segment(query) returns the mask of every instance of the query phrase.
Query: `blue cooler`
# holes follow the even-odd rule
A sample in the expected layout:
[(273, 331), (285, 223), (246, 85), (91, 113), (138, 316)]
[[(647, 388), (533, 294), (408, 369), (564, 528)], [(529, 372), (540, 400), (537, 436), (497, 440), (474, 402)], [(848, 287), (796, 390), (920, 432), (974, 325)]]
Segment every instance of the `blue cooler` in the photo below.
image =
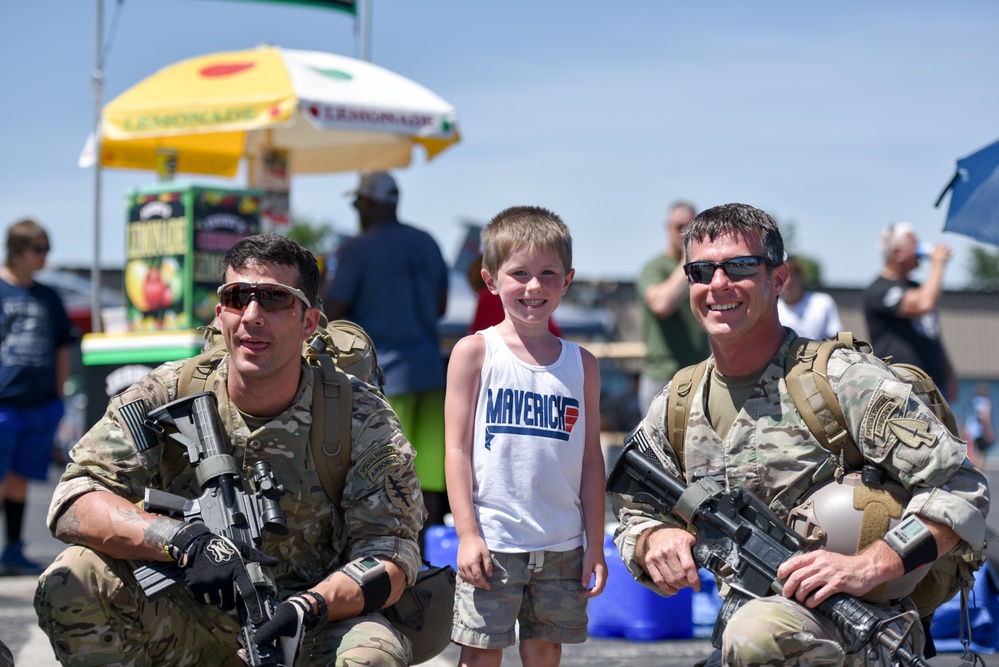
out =
[(455, 528), (444, 525), (432, 525), (426, 529), (424, 540), (424, 552), (423, 556), (431, 565), (441, 567), (449, 564), (457, 571), (458, 540)]
[(623, 563), (609, 533), (604, 541), (604, 554), (608, 570), (607, 585), (602, 593), (588, 602), (589, 635), (595, 637), (609, 637), (643, 641), (667, 639), (687, 639), (693, 637), (692, 598), (692, 588), (684, 588), (672, 597), (663, 597), (647, 589), (635, 581)]

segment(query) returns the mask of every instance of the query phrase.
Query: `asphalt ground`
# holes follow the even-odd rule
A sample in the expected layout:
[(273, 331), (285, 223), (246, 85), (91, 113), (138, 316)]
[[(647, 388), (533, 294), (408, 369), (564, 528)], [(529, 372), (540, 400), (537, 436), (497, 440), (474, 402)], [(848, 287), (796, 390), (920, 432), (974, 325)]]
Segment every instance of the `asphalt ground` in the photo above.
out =
[[(711, 647), (707, 640), (634, 641), (621, 639), (590, 638), (586, 643), (563, 646), (562, 665), (573, 667), (685, 667), (693, 664), (710, 653)], [(54, 667), (58, 665), (47, 638), (38, 626), (32, 602), (37, 580), (33, 577), (0, 577), (0, 638), (10, 649), (18, 667)], [(25, 521), (26, 556), (46, 564), (52, 561), (64, 546), (49, 535), (45, 526), (45, 519), (52, 492), (61, 470), (53, 467), (48, 482), (30, 485)], [(458, 664), (460, 648), (451, 644), (440, 656), (423, 664), (429, 667), (452, 667)], [(929, 661), (933, 667), (957, 667), (963, 664), (960, 653), (946, 653)], [(522, 665), (515, 646), (504, 652), (503, 664), (509, 666)], [(982, 656), (985, 665), (999, 667), (999, 654)], [(994, 471), (992, 477), (999, 477)]]

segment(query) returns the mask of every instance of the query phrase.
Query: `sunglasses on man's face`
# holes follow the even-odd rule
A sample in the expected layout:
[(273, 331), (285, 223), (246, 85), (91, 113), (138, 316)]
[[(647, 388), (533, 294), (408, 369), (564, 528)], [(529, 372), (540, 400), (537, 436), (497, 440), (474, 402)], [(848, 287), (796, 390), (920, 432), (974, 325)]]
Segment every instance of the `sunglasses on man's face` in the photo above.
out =
[(301, 300), (307, 309), (312, 307), (305, 295), (301, 290), (283, 284), (263, 282), (230, 282), (219, 287), (217, 293), (222, 307), (243, 310), (249, 305), (251, 299), (255, 299), (262, 309), (268, 312), (279, 311), (293, 307), (296, 299)]
[(758, 273), (761, 264), (769, 263), (767, 258), (762, 256), (739, 256), (720, 262), (698, 261), (685, 264), (684, 271), (690, 283), (710, 284), (717, 269), (721, 268), (729, 278), (734, 281), (754, 276)]

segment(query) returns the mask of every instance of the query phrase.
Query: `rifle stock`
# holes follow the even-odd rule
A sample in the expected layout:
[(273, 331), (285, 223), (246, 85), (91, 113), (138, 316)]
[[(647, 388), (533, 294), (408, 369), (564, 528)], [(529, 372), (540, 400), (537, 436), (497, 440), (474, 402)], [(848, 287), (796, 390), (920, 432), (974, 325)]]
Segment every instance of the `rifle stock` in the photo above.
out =
[[(242, 474), (233, 457), (226, 453), (214, 393), (204, 392), (173, 401), (150, 412), (146, 424), (158, 433), (186, 448), (186, 456), (194, 469), (202, 494), (198, 498), (190, 499), (156, 489), (145, 489), (143, 508), (147, 511), (162, 514), (189, 522), (202, 522), (215, 534), (247, 544), (259, 545), (263, 529), (278, 534), (287, 534), (287, 522), (278, 500), (283, 489), (276, 481), (268, 463), (261, 460), (253, 466), (257, 491), (251, 494), (245, 488)], [(169, 562), (151, 562), (135, 568), (136, 580), (148, 599), (156, 599), (184, 580), (179, 565)], [(255, 627), (247, 615), (245, 604), (240, 603), (238, 610), (247, 662), (252, 667), (280, 667), (283, 653), (278, 646), (258, 648), (254, 640)], [(246, 566), (267, 619), (272, 616), (274, 608), (273, 596), (274, 582), (258, 563), (248, 562)]]
[[(661, 465), (644, 439), (644, 433), (637, 429), (629, 435), (624, 448), (608, 476), (607, 491), (632, 497), (635, 502), (651, 506), (656, 514), (677, 516), (695, 529), (698, 538), (691, 552), (698, 566), (708, 569), (742, 595), (751, 598), (781, 593), (783, 582), (776, 576), (780, 564), (804, 550), (804, 541), (761, 501), (749, 492), (740, 488), (725, 490), (715, 481), (706, 477), (687, 485)], [(846, 594), (836, 593), (816, 608), (846, 633), (869, 647), (880, 644), (904, 667), (929, 667), (928, 663), (903, 645), (917, 618), (914, 612), (889, 617), (882, 611)], [(901, 632), (895, 628), (896, 623), (902, 627)]]

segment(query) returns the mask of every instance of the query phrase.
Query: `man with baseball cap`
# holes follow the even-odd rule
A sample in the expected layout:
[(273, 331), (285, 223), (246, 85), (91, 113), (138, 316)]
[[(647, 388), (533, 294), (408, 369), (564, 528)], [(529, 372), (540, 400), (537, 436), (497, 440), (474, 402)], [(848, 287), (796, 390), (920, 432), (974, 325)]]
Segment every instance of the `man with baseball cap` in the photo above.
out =
[(385, 171), (362, 174), (353, 204), (358, 213), (361, 234), (339, 246), (335, 274), (325, 294), (325, 313), (330, 320), (345, 318), (360, 324), (372, 337), (385, 378), (384, 394), (399, 417), (403, 433), (417, 450), (416, 467), (429, 514), (428, 525), (441, 522), (446, 509), (444, 477), (444, 370), (436, 321), (445, 314), (448, 292), (448, 270), (437, 243), (428, 233), (399, 221), (397, 217), (399, 190), (395, 179)]
[(398, 204), (399, 192), (395, 179), (386, 172), (373, 172), (362, 175), (358, 189), (349, 192), (357, 198), (362, 198), (374, 202)]

